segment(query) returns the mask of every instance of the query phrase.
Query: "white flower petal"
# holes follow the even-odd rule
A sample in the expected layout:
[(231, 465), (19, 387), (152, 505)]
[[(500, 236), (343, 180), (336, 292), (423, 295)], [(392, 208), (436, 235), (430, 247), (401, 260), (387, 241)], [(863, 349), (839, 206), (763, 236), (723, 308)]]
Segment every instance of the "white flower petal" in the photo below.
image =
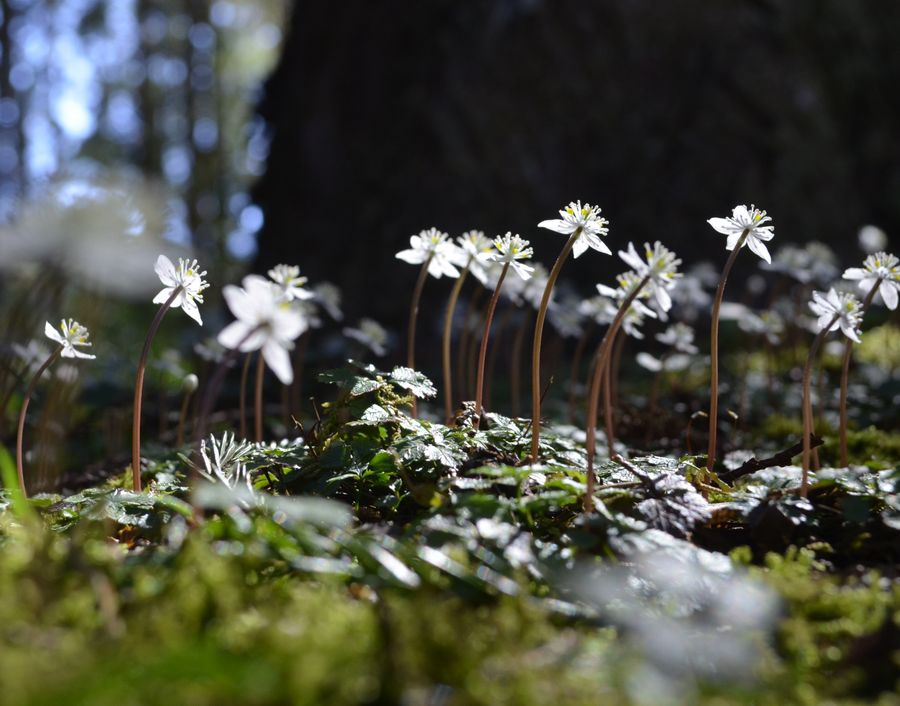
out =
[(65, 339), (57, 329), (48, 322), (45, 322), (45, 336), (49, 338), (55, 342), (60, 344), (65, 345)]
[(153, 298), (152, 303), (157, 304), (161, 304), (166, 302), (172, 294), (174, 290), (174, 287), (168, 287), (163, 289)]
[(747, 244), (750, 250), (760, 257), (762, 259), (771, 265), (771, 257), (766, 247), (758, 238), (751, 234), (747, 239)]
[[(217, 341), (226, 348), (231, 349), (235, 349), (254, 328), (243, 321), (238, 320), (233, 322), (224, 328), (217, 336)], [(246, 351), (255, 349), (245, 344), (241, 348)]]
[(543, 220), (538, 225), (539, 228), (544, 228), (565, 235), (570, 234), (578, 227), (566, 221), (557, 219)]
[(576, 239), (573, 245), (572, 249), (573, 259), (577, 259), (578, 257), (589, 249), (589, 246), (585, 236), (582, 232), (582, 235)]
[(284, 385), (289, 385), (293, 379), (293, 370), (288, 352), (281, 345), (271, 340), (262, 347), (262, 354), (266, 363)]
[(256, 317), (256, 308), (245, 290), (235, 285), (226, 285), (223, 289), (222, 293), (228, 307), (234, 316), (241, 321), (253, 321)]
[(198, 324), (202, 326), (202, 319), (197, 306), (193, 300), (187, 297), (184, 297), (181, 303), (181, 309), (190, 317), (195, 320)]
[(894, 311), (898, 305), (898, 286), (896, 283), (885, 280), (880, 284), (879, 291), (887, 308)]
[(164, 285), (168, 287), (173, 287), (177, 285), (176, 274), (176, 270), (172, 262), (165, 255), (160, 254), (155, 264), (154, 270)]
[(407, 249), (399, 252), (395, 256), (396, 258), (411, 264), (420, 264), (424, 263), (428, 255), (424, 251), (420, 250)]
[[(718, 232), (723, 234), (730, 235), (734, 230), (729, 220), (725, 218), (714, 217), (707, 220), (707, 221), (712, 228)], [(733, 249), (733, 246), (729, 248), (729, 250)]]
[(843, 277), (844, 279), (853, 280), (860, 280), (865, 278), (869, 275), (868, 271), (862, 268), (849, 268), (844, 271)]
[(727, 236), (726, 245), (726, 250), (733, 251), (741, 237), (741, 233), (737, 232), (732, 232)]

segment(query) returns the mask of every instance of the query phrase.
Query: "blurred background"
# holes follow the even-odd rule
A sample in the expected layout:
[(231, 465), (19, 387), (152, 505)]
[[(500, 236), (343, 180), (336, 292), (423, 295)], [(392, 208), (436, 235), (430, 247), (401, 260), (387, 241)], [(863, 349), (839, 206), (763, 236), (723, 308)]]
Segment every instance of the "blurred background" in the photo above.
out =
[[(859, 227), (875, 223), (895, 242), (900, 222), (900, 51), (900, 4), (893, 0), (750, 0), (659, 2), (655, 0), (470, 0), (312, 2), (301, 0), (0, 0), (0, 251), (3, 346), (26, 345), (45, 320), (74, 315), (96, 331), (95, 394), (115, 405), (127, 399), (131, 369), (152, 309), (148, 301), (158, 286), (151, 266), (158, 252), (199, 257), (213, 287), (208, 293), (203, 332), (182, 318), (163, 327), (161, 347), (173, 350), (157, 374), (177, 388), (194, 348), (229, 319), (220, 300), (221, 285), (280, 262), (297, 264), (313, 283), (332, 282), (340, 289), (346, 321), (370, 315), (395, 332), (403, 328), (416, 269), (394, 259), (413, 233), (433, 225), (454, 235), (475, 227), (492, 235), (510, 230), (532, 241), (537, 259), (551, 265), (563, 239), (535, 225), (575, 198), (599, 204), (611, 222), (610, 244), (660, 239), (690, 263), (724, 260), (724, 240), (704, 223), (741, 203), (755, 203), (774, 217), (777, 243), (822, 241), (836, 251), (841, 267), (859, 264)], [(617, 259), (589, 254), (565, 266), (570, 288), (581, 298), (624, 267)], [(423, 310), (435, 323), (450, 286), (427, 285)], [(0, 394), (15, 388), (16, 366), (6, 364)], [(420, 333), (426, 362), (435, 326), (427, 320)], [(747, 257), (734, 270), (738, 282), (756, 269)]]

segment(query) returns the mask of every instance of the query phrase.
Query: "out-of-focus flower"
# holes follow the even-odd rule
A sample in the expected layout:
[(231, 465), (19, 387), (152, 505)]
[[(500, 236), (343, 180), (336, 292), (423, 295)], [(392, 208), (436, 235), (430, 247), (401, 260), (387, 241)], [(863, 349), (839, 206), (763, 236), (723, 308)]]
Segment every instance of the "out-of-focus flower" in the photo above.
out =
[(453, 243), (449, 241), (448, 234), (440, 231), (433, 227), (410, 237), (410, 248), (397, 253), (395, 257), (410, 264), (420, 265), (428, 261), (428, 273), (435, 278), (439, 278), (443, 276), (458, 277), (460, 272), (453, 266), (453, 261), (458, 259)]
[(85, 327), (73, 319), (62, 319), (58, 330), (48, 322), (45, 323), (45, 335), (53, 341), (62, 346), (61, 356), (67, 358), (95, 359), (96, 356), (78, 351), (75, 347), (91, 347), (93, 343), (89, 342), (89, 332)]
[(341, 293), (339, 288), (334, 284), (330, 282), (321, 282), (313, 287), (314, 301), (323, 307), (331, 318), (336, 321), (343, 321), (343, 314), (341, 310)]
[(669, 326), (664, 332), (656, 335), (656, 340), (675, 349), (677, 351), (688, 354), (696, 354), (699, 350), (694, 344), (695, 333), (692, 327), (680, 322)]
[(199, 342), (195, 343), (193, 348), (195, 353), (203, 360), (208, 362), (217, 363), (221, 362), (224, 358), (226, 354), (226, 349), (218, 342), (216, 338), (210, 337)]
[(0, 228), (0, 268), (19, 270), (36, 265), (57, 267), (83, 287), (134, 299), (142, 299), (153, 291), (155, 279), (144, 264), (162, 250), (175, 250), (176, 246), (164, 239), (169, 231), (166, 214), (170, 213), (165, 188), (125, 172), (116, 172), (106, 176), (73, 176), (53, 182), (38, 190), (33, 198), (25, 202), (11, 225)]
[(293, 346), (293, 342), (309, 325), (297, 308), (284, 300), (279, 290), (272, 282), (255, 275), (249, 275), (243, 279), (243, 288), (228, 284), (222, 291), (228, 307), (237, 319), (220, 332), (218, 340), (223, 346), (233, 349), (238, 348), (243, 352), (259, 349), (265, 361), (283, 384), (290, 384), (293, 379), (293, 371), (288, 352)]
[(840, 329), (849, 339), (860, 343), (860, 326), (862, 319), (861, 304), (854, 295), (847, 293), (839, 293), (833, 288), (826, 294), (817, 291), (813, 292), (813, 298), (809, 305), (811, 310), (818, 316), (817, 329), (822, 332), (827, 326), (829, 331)]
[(747, 233), (744, 243), (753, 252), (767, 262), (771, 263), (771, 257), (763, 241), (769, 241), (774, 237), (773, 226), (764, 224), (772, 220), (763, 210), (758, 209), (753, 206), (739, 205), (733, 208), (732, 217), (720, 218), (716, 217), (708, 219), (710, 226), (718, 232), (727, 235), (726, 249), (730, 251), (734, 249), (744, 233)]
[(577, 230), (581, 232), (572, 248), (573, 257), (577, 258), (589, 248), (591, 248), (608, 255), (613, 253), (599, 237), (608, 234), (608, 221), (600, 215), (601, 209), (586, 203), (582, 206), (581, 201), (576, 201), (559, 211), (561, 219), (553, 219), (541, 221), (537, 226), (565, 235), (570, 235)]
[(580, 300), (576, 298), (565, 298), (560, 303), (552, 305), (548, 310), (548, 317), (551, 324), (563, 337), (575, 338), (581, 335), (583, 331), (582, 323), (584, 316), (580, 310)]
[(866, 253), (871, 254), (885, 249), (888, 244), (888, 238), (885, 232), (881, 229), (873, 225), (865, 225), (858, 231), (858, 242), (861, 249)]
[(813, 241), (808, 243), (803, 248), (790, 244), (784, 245), (776, 252), (772, 261), (761, 266), (765, 270), (781, 273), (802, 283), (816, 282), (825, 283), (833, 281), (838, 271), (835, 254), (827, 245)]
[(672, 303), (670, 292), (675, 286), (677, 278), (681, 276), (677, 270), (681, 260), (677, 258), (673, 252), (669, 250), (657, 240), (651, 248), (650, 243), (645, 243), (645, 260), (638, 254), (633, 243), (629, 242), (627, 250), (618, 252), (621, 259), (635, 271), (640, 278), (649, 277), (647, 287), (650, 297), (654, 303), (654, 308), (661, 319), (665, 320), (666, 313), (671, 309)]
[(897, 308), (900, 290), (900, 261), (896, 256), (882, 251), (869, 255), (864, 261), (862, 268), (849, 268), (843, 273), (843, 278), (849, 280), (859, 280), (859, 290), (867, 293), (880, 281), (878, 292), (888, 309), (893, 310)]
[(683, 354), (670, 355), (657, 358), (646, 352), (639, 352), (636, 356), (636, 362), (644, 368), (652, 372), (659, 372), (664, 370), (668, 372), (682, 371), (689, 367), (691, 360), (690, 356)]
[(153, 303), (162, 304), (170, 298), (177, 288), (181, 288), (171, 304), (171, 308), (180, 308), (189, 316), (202, 326), (202, 321), (197, 304), (204, 301), (201, 292), (210, 286), (203, 278), (207, 271), (200, 271), (196, 260), (188, 261), (179, 257), (177, 269), (166, 256), (161, 254), (157, 259), (155, 270), (164, 287), (153, 299)]
[(361, 343), (372, 351), (375, 355), (380, 356), (385, 355), (387, 351), (388, 335), (386, 330), (376, 321), (370, 318), (362, 318), (357, 327), (347, 327), (343, 329), (344, 335)]
[(509, 264), (522, 280), (526, 280), (530, 278), (534, 268), (524, 263), (532, 257), (533, 249), (529, 246), (529, 242), (516, 235), (507, 232), (504, 236), (495, 238), (493, 242), (495, 250), (490, 256), (493, 261), (503, 264)]
[(281, 289), (282, 295), (286, 301), (302, 300), (314, 298), (315, 294), (304, 287), (308, 283), (308, 278), (300, 275), (299, 267), (283, 264), (279, 264), (268, 271), (268, 275), (277, 286)]

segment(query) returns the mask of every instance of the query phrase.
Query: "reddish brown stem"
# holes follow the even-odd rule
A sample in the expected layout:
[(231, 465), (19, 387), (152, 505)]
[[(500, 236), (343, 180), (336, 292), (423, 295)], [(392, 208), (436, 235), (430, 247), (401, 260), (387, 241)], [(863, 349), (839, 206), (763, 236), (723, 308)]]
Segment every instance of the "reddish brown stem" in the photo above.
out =
[[(843, 468), (849, 468), (848, 439), (847, 441), (848, 418), (847, 408), (849, 371), (852, 355), (853, 341), (847, 338), (845, 342), (842, 363), (842, 369), (840, 385), (839, 412), (839, 431), (840, 463)], [(882, 281), (880, 277), (867, 294), (862, 306), (863, 315), (870, 306)]]
[(483, 411), (482, 404), (486, 356), (488, 343), (492, 321), (503, 283), (509, 269), (510, 262), (506, 261), (503, 267), (485, 313), (485, 322), (479, 352), (476, 385), (475, 408), (475, 427), (478, 428)]
[(442, 360), (444, 383), (445, 420), (448, 424), (452, 421), (454, 400), (451, 367), (451, 338), (453, 317), (461, 290), (469, 271), (471, 257), (454, 284), (449, 297), (445, 316), (442, 341)]
[(16, 444), (16, 454), (17, 472), (20, 489), (24, 497), (27, 497), (24, 475), (24, 456), (23, 451), (24, 429), (27, 410), (32, 396), (41, 377), (46, 370), (58, 359), (63, 349), (59, 348), (48, 357), (33, 376), (25, 393), (19, 415), (18, 422)]
[[(407, 366), (411, 369), (415, 369), (415, 347), (416, 327), (420, 301), (425, 282), (428, 274), (428, 268), (433, 257), (432, 253), (422, 265), (414, 288), (411, 302), (408, 331), (407, 340)], [(412, 401), (411, 416), (417, 418), (417, 404), (415, 396), (412, 396)]]
[(548, 307), (553, 288), (565, 261), (583, 230), (579, 227), (572, 233), (558, 257), (549, 275), (538, 311), (535, 326), (532, 353), (531, 389), (532, 397), (532, 421), (531, 462), (537, 462), (539, 453), (541, 403), (542, 399), (540, 374), (543, 331)]
[(247, 439), (246, 395), (250, 364), (254, 354), (252, 351), (245, 354), (241, 375), (239, 393), (239, 426), (240, 438)]
[[(623, 301), (618, 310), (614, 319), (607, 330), (600, 344), (595, 360), (588, 397), (588, 404), (586, 430), (587, 472), (587, 487), (583, 503), (584, 511), (590, 513), (593, 509), (593, 495), (595, 482), (593, 468), (596, 445), (596, 425), (598, 413), (600, 387), (603, 377), (604, 368), (609, 362), (613, 341), (629, 308), (649, 281), (649, 277), (645, 276)], [(611, 447), (608, 452), (613, 453)]]
[(146, 367), (153, 340), (158, 330), (164, 316), (177, 296), (181, 293), (182, 287), (178, 286), (173, 291), (169, 298), (160, 306), (148, 330), (137, 369), (133, 407), (132, 450), (132, 479), (134, 492), (141, 492), (141, 466), (140, 462), (142, 397)]
[(802, 384), (802, 410), (803, 432), (802, 471), (800, 496), (806, 498), (808, 490), (808, 477), (810, 462), (810, 455), (811, 447), (810, 440), (814, 430), (811, 397), (811, 380), (813, 363), (820, 346), (832, 327), (838, 320), (840, 315), (836, 314), (831, 320), (815, 337), (809, 351), (803, 373)]
[(718, 339), (720, 310), (723, 299), (726, 282), (735, 261), (749, 233), (749, 229), (745, 229), (731, 252), (721, 273), (712, 311), (711, 332), (711, 351), (710, 355), (711, 371), (709, 425), (709, 440), (706, 469), (712, 471), (716, 458), (719, 372), (718, 361), (719, 344)]
[(262, 442), (263, 438), (263, 388), (265, 365), (264, 358), (261, 351), (257, 359), (257, 363), (255, 383), (255, 394), (254, 398), (255, 414), (255, 439), (257, 443)]

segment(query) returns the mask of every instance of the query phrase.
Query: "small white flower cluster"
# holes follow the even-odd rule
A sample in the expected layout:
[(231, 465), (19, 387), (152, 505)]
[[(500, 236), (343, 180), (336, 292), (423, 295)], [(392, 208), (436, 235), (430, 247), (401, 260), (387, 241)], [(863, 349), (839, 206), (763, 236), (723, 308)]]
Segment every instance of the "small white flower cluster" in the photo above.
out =
[(714, 230), (727, 236), (726, 249), (732, 252), (743, 237), (743, 242), (741, 246), (747, 245), (751, 251), (770, 264), (772, 258), (763, 242), (770, 241), (774, 236), (772, 225), (763, 225), (772, 220), (763, 210), (758, 209), (753, 206), (739, 205), (733, 208), (732, 217), (721, 218), (715, 217), (707, 220)]
[(834, 331), (839, 328), (849, 339), (860, 343), (860, 326), (862, 319), (862, 308), (858, 299), (852, 294), (844, 292), (837, 292), (833, 287), (826, 294), (818, 291), (813, 292), (813, 298), (809, 305), (811, 310), (818, 316), (817, 326), (819, 331)]
[(600, 215), (601, 209), (586, 203), (582, 206), (581, 201), (576, 201), (559, 211), (561, 219), (552, 219), (541, 221), (537, 226), (565, 235), (570, 235), (578, 231), (579, 235), (572, 248), (573, 257), (577, 258), (590, 248), (608, 255), (612, 254), (609, 248), (599, 237), (608, 234), (608, 221)]
[(849, 280), (858, 280), (860, 291), (868, 292), (877, 286), (877, 291), (889, 310), (896, 310), (900, 297), (900, 260), (894, 255), (881, 251), (870, 255), (864, 260), (862, 268), (849, 268), (843, 273), (843, 278)]
[(387, 352), (387, 345), (389, 338), (387, 331), (376, 321), (370, 318), (362, 318), (356, 327), (347, 327), (343, 329), (343, 334), (349, 338), (357, 341), (367, 347), (377, 356), (384, 356)]
[(535, 269), (521, 261), (530, 260), (533, 254), (533, 249), (529, 246), (529, 242), (517, 235), (507, 232), (504, 236), (495, 238), (493, 242), (495, 250), (490, 256), (491, 260), (504, 265), (509, 264), (516, 273), (524, 280), (529, 279)]
[(396, 254), (396, 258), (411, 264), (420, 265), (428, 262), (428, 273), (432, 276), (439, 279), (443, 276), (456, 277), (460, 274), (453, 263), (459, 261), (460, 256), (455, 245), (449, 239), (449, 235), (433, 227), (410, 237), (410, 248), (401, 251)]
[(53, 341), (62, 346), (61, 356), (67, 358), (96, 359), (95, 355), (84, 353), (76, 349), (76, 347), (88, 347), (92, 346), (87, 328), (73, 319), (62, 319), (58, 330), (48, 322), (45, 323), (45, 335)]
[(199, 270), (197, 260), (188, 261), (180, 257), (176, 268), (166, 255), (159, 255), (155, 266), (155, 270), (164, 287), (153, 299), (153, 303), (161, 304), (167, 301), (178, 290), (177, 294), (171, 303), (171, 308), (180, 308), (189, 316), (202, 326), (202, 321), (197, 304), (204, 301), (201, 293), (210, 286), (203, 278), (208, 273)]

